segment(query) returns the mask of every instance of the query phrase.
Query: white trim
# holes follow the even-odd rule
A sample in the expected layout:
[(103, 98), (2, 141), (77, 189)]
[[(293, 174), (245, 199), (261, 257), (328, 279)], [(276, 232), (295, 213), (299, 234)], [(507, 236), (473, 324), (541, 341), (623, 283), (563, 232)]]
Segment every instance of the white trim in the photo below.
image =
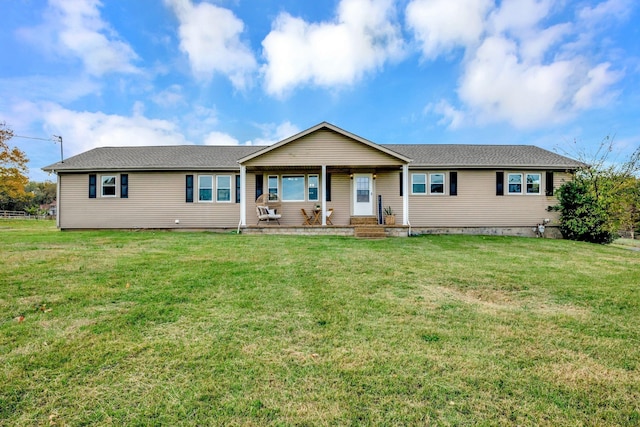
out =
[[(411, 176), (411, 195), (427, 195), (428, 193), (428, 181), (427, 174), (425, 173), (412, 173)], [(414, 176), (420, 176), (424, 176), (424, 184), (425, 188), (424, 192), (414, 192)], [(422, 185), (421, 183), (417, 183), (418, 185)]]
[[(208, 174), (204, 174), (202, 175), (197, 175), (197, 199), (198, 203), (213, 203), (214, 199), (214, 184), (213, 175)], [(211, 200), (201, 200), (200, 195), (201, 186), (200, 183), (200, 178), (203, 177), (210, 177), (211, 179)], [(208, 188), (203, 188), (206, 189)]]
[[(374, 214), (375, 201), (374, 200), (374, 182), (372, 173), (354, 173), (352, 184), (352, 191), (353, 213), (354, 216), (369, 216)], [(368, 178), (368, 183), (369, 199), (368, 203), (360, 203), (357, 201), (358, 193), (357, 195), (358, 190), (357, 186), (358, 178)], [(358, 205), (361, 209), (362, 208), (366, 209), (366, 211), (357, 210)]]
[[(310, 174), (306, 175), (306, 196), (307, 200), (312, 202), (316, 202), (320, 201), (320, 193), (319, 195), (320, 190), (319, 186), (320, 182), (320, 179), (318, 174)], [(311, 188), (310, 183), (310, 178), (313, 177), (317, 178), (317, 186), (316, 188), (318, 191), (317, 197), (315, 199), (311, 199), (309, 195), (309, 189)]]
[[(432, 172), (434, 173), (429, 173), (428, 182), (428, 193), (429, 195), (438, 196), (442, 196), (447, 194), (446, 187), (446, 174), (443, 172)], [(432, 192), (432, 188), (431, 186), (433, 185), (432, 178), (433, 175), (442, 175), (442, 181), (443, 191), (441, 192)]]
[[(523, 173), (507, 173), (507, 177), (506, 181), (507, 185), (507, 189), (506, 194), (509, 195), (522, 195), (523, 193), (524, 186), (523, 177)], [(510, 189), (510, 184), (511, 186), (510, 180), (510, 176), (516, 176), (514, 175), (520, 176), (520, 191), (518, 192), (511, 192)]]
[[(114, 198), (118, 197), (118, 193), (117, 189), (118, 185), (118, 179), (117, 174), (115, 175), (100, 175), (100, 197), (103, 198)], [(114, 178), (114, 182), (113, 186), (114, 190), (114, 194), (112, 195), (105, 195), (104, 192), (104, 178), (107, 177), (112, 177)], [(112, 186), (107, 186), (110, 187)]]
[(322, 178), (321, 181), (322, 195), (321, 199), (322, 219), (322, 225), (326, 227), (326, 218), (327, 218), (326, 214), (327, 210), (326, 205), (326, 165), (322, 165), (321, 168), (321, 174)]
[(246, 228), (246, 166), (242, 165), (240, 167), (240, 225)]
[[(216, 179), (215, 198), (216, 203), (231, 203), (232, 201), (232, 175), (216, 175)], [(219, 185), (219, 179), (223, 177), (225, 177), (229, 179), (229, 188), (228, 186), (229, 194), (229, 200), (220, 200), (218, 197), (218, 191), (221, 189)]]
[[(532, 173), (526, 173), (525, 172), (523, 193), (526, 195), (534, 196), (543, 194), (542, 193), (542, 174), (540, 173), (530, 172)], [(527, 177), (531, 175), (538, 175), (538, 192), (534, 193), (529, 193), (527, 190), (527, 184), (528, 186)]]
[(404, 164), (402, 167), (403, 175), (403, 225), (409, 225), (409, 171), (408, 164)]
[(269, 182), (271, 178), (275, 178), (276, 184), (276, 195), (277, 199), (281, 199), (280, 188), (280, 179), (279, 175), (267, 175), (267, 190), (268, 200), (270, 200), (270, 191), (271, 187)]
[[(282, 174), (280, 177), (282, 189), (280, 199), (283, 202), (304, 202), (307, 198), (305, 194), (303, 194), (307, 191), (306, 180), (306, 174)], [(285, 199), (285, 179), (291, 179), (296, 177), (296, 179), (301, 178), (302, 180), (302, 199)]]

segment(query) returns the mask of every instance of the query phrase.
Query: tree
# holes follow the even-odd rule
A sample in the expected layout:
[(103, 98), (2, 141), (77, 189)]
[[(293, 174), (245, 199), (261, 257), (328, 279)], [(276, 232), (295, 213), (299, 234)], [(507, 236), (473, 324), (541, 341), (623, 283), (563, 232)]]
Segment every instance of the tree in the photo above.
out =
[(18, 202), (25, 201), (29, 198), (24, 188), (28, 182), (26, 174), (29, 171), (27, 166), (28, 160), (24, 152), (16, 148), (10, 148), (8, 142), (15, 134), (11, 131), (4, 122), (0, 124), (0, 208), (5, 209), (10, 208)]
[(31, 181), (26, 185), (25, 191), (29, 194), (33, 194), (33, 198), (32, 203), (37, 206), (48, 204), (52, 203), (56, 199), (57, 195), (57, 190), (56, 183), (48, 181), (40, 182)]
[(611, 222), (607, 211), (592, 193), (589, 181), (578, 176), (573, 180), (568, 182), (561, 186), (556, 194), (559, 202), (560, 218), (560, 231), (565, 238), (573, 240), (604, 244), (610, 243), (616, 238), (611, 228)]
[(626, 160), (620, 161), (612, 157), (616, 152), (613, 138), (607, 136), (602, 140), (596, 153), (590, 156), (581, 151), (575, 156), (586, 165), (576, 171), (573, 181), (562, 186), (557, 193), (560, 204), (557, 209), (561, 211), (560, 228), (565, 238), (601, 243), (610, 243), (618, 232), (625, 232), (634, 236), (634, 231), (640, 227), (640, 184), (638, 178), (640, 171), (640, 146)]

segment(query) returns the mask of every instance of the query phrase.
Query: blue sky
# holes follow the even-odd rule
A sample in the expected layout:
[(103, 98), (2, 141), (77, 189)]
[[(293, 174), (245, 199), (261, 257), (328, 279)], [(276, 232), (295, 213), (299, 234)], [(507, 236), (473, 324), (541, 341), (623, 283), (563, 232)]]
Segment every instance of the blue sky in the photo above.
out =
[[(46, 139), (56, 134), (63, 137), (65, 158), (98, 146), (201, 144), (271, 144), (325, 120), (376, 143), (435, 143), (530, 144), (562, 152), (595, 152), (602, 138), (613, 135), (622, 157), (640, 146), (640, 3), (634, 0), (257, 0), (0, 0), (0, 122), (5, 122), (19, 135)], [(11, 141), (28, 154), (31, 179), (50, 179), (39, 168), (59, 160), (60, 150), (54, 142), (17, 138)]]

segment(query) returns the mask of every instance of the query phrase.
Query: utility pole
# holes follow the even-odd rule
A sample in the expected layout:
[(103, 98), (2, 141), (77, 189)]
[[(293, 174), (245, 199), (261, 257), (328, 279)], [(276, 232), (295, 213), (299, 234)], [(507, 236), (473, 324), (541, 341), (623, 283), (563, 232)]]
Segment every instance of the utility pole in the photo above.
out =
[(53, 136), (54, 138), (58, 138), (57, 139), (60, 144), (61, 162), (62, 163), (64, 163), (63, 148), (63, 140), (62, 136), (54, 135)]

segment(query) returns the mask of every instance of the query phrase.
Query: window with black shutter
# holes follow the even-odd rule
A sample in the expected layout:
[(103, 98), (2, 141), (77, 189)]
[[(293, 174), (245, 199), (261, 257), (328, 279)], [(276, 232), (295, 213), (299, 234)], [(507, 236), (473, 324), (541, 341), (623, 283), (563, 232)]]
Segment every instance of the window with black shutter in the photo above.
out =
[(499, 196), (503, 196), (504, 194), (504, 172), (500, 171), (496, 172), (496, 195)]
[(235, 175), (235, 203), (240, 203), (240, 175)]
[(192, 175), (186, 175), (186, 203), (193, 203), (194, 189), (194, 176)]
[(553, 182), (554, 180), (554, 175), (553, 171), (547, 171), (545, 175), (545, 192), (546, 196), (553, 196), (554, 190)]
[(97, 192), (97, 178), (95, 174), (90, 174), (89, 177), (89, 198), (96, 198)]
[(331, 173), (327, 173), (326, 176), (326, 201), (331, 201)]
[(128, 198), (128, 174), (121, 174), (120, 177), (120, 197), (123, 198)]
[(399, 173), (399, 194), (402, 198), (403, 194), (404, 187), (403, 184), (403, 173), (401, 170)]
[(449, 175), (449, 181), (450, 187), (449, 192), (450, 196), (457, 196), (457, 172), (450, 172)]
[(255, 199), (257, 200), (263, 193), (263, 186), (264, 176), (261, 174), (256, 174), (255, 177)]

